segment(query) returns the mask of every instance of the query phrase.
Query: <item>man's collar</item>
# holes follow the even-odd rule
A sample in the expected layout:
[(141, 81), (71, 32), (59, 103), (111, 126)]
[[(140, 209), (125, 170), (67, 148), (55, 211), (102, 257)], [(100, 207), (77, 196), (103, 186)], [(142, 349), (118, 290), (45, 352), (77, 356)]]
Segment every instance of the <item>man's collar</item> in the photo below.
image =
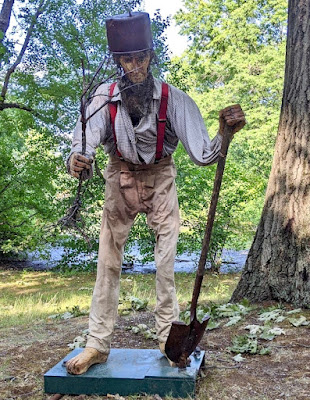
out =
[(158, 79), (154, 77), (154, 86), (153, 95), (153, 99), (157, 99), (157, 100), (161, 99), (161, 95), (162, 89), (161, 90), (162, 84), (162, 82)]

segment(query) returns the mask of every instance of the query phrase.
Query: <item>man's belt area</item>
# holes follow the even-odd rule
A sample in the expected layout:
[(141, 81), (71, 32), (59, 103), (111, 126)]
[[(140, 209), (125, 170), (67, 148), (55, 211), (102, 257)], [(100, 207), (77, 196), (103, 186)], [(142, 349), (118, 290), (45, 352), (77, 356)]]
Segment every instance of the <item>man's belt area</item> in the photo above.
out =
[(150, 170), (154, 170), (159, 169), (165, 166), (171, 165), (173, 164), (173, 160), (171, 155), (169, 155), (159, 160), (158, 163), (150, 164), (134, 164), (120, 159), (119, 157), (110, 155), (109, 165), (110, 165), (116, 169), (121, 170), (137, 171)]

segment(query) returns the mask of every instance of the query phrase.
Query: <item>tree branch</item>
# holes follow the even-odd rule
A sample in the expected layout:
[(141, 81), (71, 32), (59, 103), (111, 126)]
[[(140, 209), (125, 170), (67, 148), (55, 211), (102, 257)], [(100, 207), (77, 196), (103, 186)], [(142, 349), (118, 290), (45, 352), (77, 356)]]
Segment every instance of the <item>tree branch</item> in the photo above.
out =
[(12, 182), (13, 181), (9, 182), (4, 186), (5, 187), (1, 190), (0, 191), (0, 195), (6, 191), (11, 184)]
[(0, 111), (3, 111), (5, 109), (14, 108), (23, 110), (31, 112), (34, 112), (34, 110), (30, 107), (17, 103), (8, 103), (0, 102)]
[(25, 203), (23, 202), (19, 202), (21, 203), (16, 203), (6, 207), (2, 209), (0, 209), (0, 214), (4, 214), (7, 211), (21, 206), (25, 206)]
[[(5, 77), (4, 82), (1, 93), (1, 99), (0, 104), (2, 103), (3, 106), (5, 100), (8, 88), (10, 78), (12, 74), (20, 63), (24, 55), (27, 48), (36, 23), (39, 16), (42, 12), (42, 7), (44, 3), (45, 0), (41, 0), (36, 12), (32, 19), (32, 20), (27, 32), (22, 48), (19, 53), (16, 60), (8, 70)], [(10, 108), (14, 108), (16, 107), (12, 107)]]
[(3, 34), (3, 36), (0, 36), (0, 42), (1, 44), (6, 34), (6, 32), (9, 26), (12, 9), (14, 2), (14, 0), (4, 0), (1, 11), (0, 16), (0, 32), (4, 33)]
[(17, 225), (12, 225), (5, 221), (2, 222), (1, 225), (6, 225), (10, 227), (12, 229), (18, 228), (22, 226), (30, 219), (39, 213), (39, 211), (38, 211), (34, 212), (34, 213), (30, 215), (20, 223)]
[[(89, 116), (86, 119), (86, 123), (98, 112), (104, 107), (108, 104), (110, 103), (112, 98), (116, 97), (124, 91), (125, 91), (132, 87), (139, 85), (139, 83), (135, 83), (123, 89), (109, 97), (109, 99), (107, 100), (99, 107)], [(94, 95), (89, 98), (90, 99), (92, 100), (94, 97), (101, 96), (106, 96), (106, 94), (97, 94), (99, 95)], [(99, 84), (98, 83), (98, 88), (101, 84), (106, 83), (106, 81), (116, 74), (114, 74), (112, 75), (104, 81)]]

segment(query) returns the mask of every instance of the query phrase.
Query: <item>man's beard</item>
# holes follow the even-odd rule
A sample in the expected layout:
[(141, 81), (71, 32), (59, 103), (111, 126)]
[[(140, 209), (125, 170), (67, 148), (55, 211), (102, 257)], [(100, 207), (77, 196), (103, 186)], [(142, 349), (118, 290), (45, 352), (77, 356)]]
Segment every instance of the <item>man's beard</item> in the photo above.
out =
[(119, 83), (119, 87), (121, 92), (122, 101), (126, 108), (130, 116), (134, 126), (136, 126), (142, 118), (150, 112), (150, 107), (153, 96), (154, 80), (153, 76), (150, 72), (144, 82), (140, 83), (132, 83), (125, 74), (122, 78)]

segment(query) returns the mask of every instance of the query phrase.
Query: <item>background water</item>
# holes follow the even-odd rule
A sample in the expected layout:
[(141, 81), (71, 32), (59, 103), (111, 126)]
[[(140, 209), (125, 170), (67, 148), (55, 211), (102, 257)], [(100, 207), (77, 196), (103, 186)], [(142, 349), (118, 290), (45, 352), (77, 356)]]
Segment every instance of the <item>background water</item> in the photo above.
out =
[[(42, 259), (38, 253), (30, 253), (27, 260), (18, 262), (19, 268), (31, 268), (35, 270), (48, 270), (54, 268), (61, 261), (66, 249), (62, 247), (56, 247), (49, 249), (49, 260)], [(220, 267), (220, 272), (225, 273), (241, 271), (247, 258), (248, 250), (243, 250), (239, 251), (233, 250), (224, 250), (222, 254), (222, 263)], [(141, 262), (142, 258), (137, 248), (134, 247), (130, 252), (130, 256), (134, 258), (134, 263), (123, 264), (123, 270), (129, 273), (154, 273), (156, 270), (154, 262)], [(199, 258), (199, 254), (183, 254), (177, 256), (175, 262), (175, 272), (194, 272), (197, 268)], [(82, 262), (89, 261), (91, 260), (96, 262), (97, 258), (97, 254), (81, 254), (78, 259)]]

